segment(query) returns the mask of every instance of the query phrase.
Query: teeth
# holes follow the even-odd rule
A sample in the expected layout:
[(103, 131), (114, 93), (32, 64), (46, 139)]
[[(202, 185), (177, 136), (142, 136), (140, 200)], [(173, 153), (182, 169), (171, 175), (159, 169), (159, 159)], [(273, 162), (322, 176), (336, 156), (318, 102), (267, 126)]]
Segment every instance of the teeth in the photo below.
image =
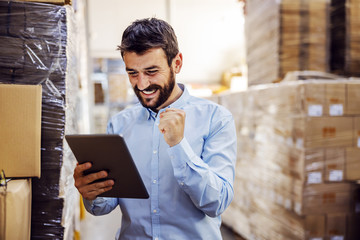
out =
[(157, 90), (152, 90), (148, 91), (144, 90), (142, 92), (148, 95), (153, 93)]

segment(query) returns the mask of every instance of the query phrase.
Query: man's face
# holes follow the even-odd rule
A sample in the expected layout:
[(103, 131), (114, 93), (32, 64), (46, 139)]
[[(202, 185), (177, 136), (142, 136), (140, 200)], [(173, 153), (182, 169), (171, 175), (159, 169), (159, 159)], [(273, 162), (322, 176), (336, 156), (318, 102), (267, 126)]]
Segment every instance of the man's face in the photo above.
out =
[(151, 109), (156, 112), (163, 107), (166, 106), (166, 103), (171, 101), (173, 91), (175, 84), (175, 77), (173, 69), (168, 66), (167, 60), (164, 52), (160, 47), (155, 49), (152, 49), (141, 55), (139, 55), (134, 52), (128, 52), (124, 54), (124, 61), (126, 66), (126, 70), (129, 76), (129, 79), (136, 95), (143, 106)]

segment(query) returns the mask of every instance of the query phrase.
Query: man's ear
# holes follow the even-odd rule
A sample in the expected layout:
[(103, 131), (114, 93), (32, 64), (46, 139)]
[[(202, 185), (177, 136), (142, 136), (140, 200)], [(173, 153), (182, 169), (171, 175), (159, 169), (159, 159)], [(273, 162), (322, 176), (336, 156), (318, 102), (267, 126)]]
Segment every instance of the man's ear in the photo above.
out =
[(182, 53), (179, 52), (174, 58), (172, 62), (173, 67), (174, 71), (176, 74), (179, 73), (182, 67), (183, 60)]

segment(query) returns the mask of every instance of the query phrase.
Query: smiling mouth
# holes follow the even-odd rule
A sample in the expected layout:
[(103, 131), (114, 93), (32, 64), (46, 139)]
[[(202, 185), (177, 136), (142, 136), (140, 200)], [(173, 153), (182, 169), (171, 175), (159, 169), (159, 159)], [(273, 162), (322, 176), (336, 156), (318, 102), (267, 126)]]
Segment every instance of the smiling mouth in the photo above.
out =
[(141, 92), (147, 95), (150, 95), (156, 92), (157, 90), (158, 89), (154, 89), (150, 90), (142, 90)]

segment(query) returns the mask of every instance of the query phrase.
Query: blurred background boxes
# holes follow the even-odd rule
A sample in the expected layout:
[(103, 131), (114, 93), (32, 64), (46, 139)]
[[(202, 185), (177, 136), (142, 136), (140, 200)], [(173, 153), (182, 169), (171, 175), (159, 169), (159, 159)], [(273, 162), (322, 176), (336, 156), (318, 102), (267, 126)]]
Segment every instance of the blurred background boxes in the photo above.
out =
[(281, 1), (271, 0), (268, 1), (258, 0), (247, 1), (247, 14), (245, 23), (246, 31), (247, 48), (248, 78), (249, 85), (277, 82), (281, 80), (287, 72), (301, 70), (314, 70), (326, 72), (329, 70), (329, 26), (330, 26), (328, 1), (324, 0), (285, 0)]
[(347, 76), (360, 76), (360, 69), (360, 33), (360, 22), (359, 18), (360, 8), (358, 0), (284, 0), (280, 1), (272, 0), (248, 0), (246, 4), (246, 19), (245, 24), (247, 47), (248, 79), (249, 85), (269, 83), (281, 81), (287, 73), (292, 71), (311, 70), (341, 74)]
[(360, 85), (355, 83), (349, 83), (345, 86), (347, 87), (346, 90), (347, 95), (346, 96), (346, 106), (347, 104), (346, 112), (351, 115), (360, 115)]
[[(356, 196), (359, 186), (354, 182), (359, 179), (356, 171), (349, 170), (350, 165), (355, 166), (360, 163), (354, 137), (358, 117), (345, 111), (347, 107), (347, 85), (358, 86), (360, 81), (339, 79), (339, 80), (301, 80), (251, 87), (245, 92), (220, 95), (219, 102), (231, 110), (236, 120), (239, 150), (234, 187), (235, 195), (233, 202), (223, 216), (224, 222), (247, 239), (301, 239), (341, 237), (347, 240), (347, 229), (354, 224), (348, 217), (360, 211), (355, 208), (359, 201)], [(234, 99), (247, 99), (237, 103), (236, 110), (232, 106)], [(338, 219), (345, 220), (339, 224), (334, 224)], [(338, 105), (336, 111), (331, 109), (334, 105)], [(238, 222), (234, 224), (235, 217)]]
[(108, 75), (109, 93), (109, 100), (110, 104), (120, 104), (129, 101), (128, 91), (129, 87), (129, 83), (128, 76), (125, 74), (115, 73), (111, 73)]
[(355, 181), (360, 179), (360, 148), (358, 147), (354, 148), (347, 148), (346, 151), (346, 170), (345, 175), (347, 180), (354, 181)]

